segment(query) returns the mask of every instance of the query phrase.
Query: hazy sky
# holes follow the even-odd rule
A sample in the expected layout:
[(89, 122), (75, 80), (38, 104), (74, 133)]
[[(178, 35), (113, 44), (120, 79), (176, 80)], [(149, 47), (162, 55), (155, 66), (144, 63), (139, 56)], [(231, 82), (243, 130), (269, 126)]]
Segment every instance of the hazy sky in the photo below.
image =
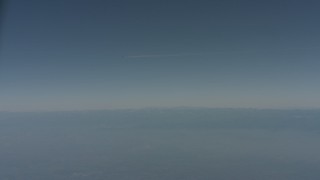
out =
[(192, 106), (217, 107), (289, 108), (320, 108), (320, 22), (320, 2), (316, 0), (233, 0), (134, 0), (12, 0), (8, 3), (6, 19), (3, 24), (0, 76), (0, 110), (21, 111), (126, 108)]

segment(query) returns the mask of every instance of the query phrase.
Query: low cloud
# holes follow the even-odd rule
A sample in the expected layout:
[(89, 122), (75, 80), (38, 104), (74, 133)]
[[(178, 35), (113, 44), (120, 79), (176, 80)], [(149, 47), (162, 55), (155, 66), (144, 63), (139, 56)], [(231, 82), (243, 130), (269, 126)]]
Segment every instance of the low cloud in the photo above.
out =
[(175, 57), (194, 56), (210, 55), (215, 54), (221, 54), (240, 53), (253, 53), (267, 51), (276, 51), (299, 50), (318, 49), (320, 48), (320, 46), (312, 46), (310, 47), (295, 47), (277, 48), (264, 48), (246, 49), (241, 49), (225, 51), (217, 51), (209, 52), (191, 53), (184, 53), (166, 54), (148, 54), (132, 55), (124, 56), (127, 58), (154, 58), (171, 57)]
[(150, 54), (136, 55), (126, 56), (126, 58), (151, 58), (166, 57), (176, 57), (191, 56), (198, 55), (209, 54), (207, 53), (182, 53), (178, 54)]

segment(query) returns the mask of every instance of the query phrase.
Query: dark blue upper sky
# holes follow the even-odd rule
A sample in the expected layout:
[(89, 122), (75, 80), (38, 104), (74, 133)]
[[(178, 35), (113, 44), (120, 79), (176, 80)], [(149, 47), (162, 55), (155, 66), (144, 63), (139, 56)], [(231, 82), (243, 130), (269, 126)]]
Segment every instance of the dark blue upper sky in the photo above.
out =
[(320, 108), (320, 86), (318, 82), (320, 75), (320, 22), (320, 2), (304, 0), (267, 0), (220, 1), (206, 0), (164, 0), (158, 1), (144, 0), (12, 0), (8, 2), (6, 19), (3, 24), (3, 32), (0, 77), (1, 86), (0, 95), (0, 110), (21, 111), (126, 108), (193, 106), (216, 107), (290, 108)]

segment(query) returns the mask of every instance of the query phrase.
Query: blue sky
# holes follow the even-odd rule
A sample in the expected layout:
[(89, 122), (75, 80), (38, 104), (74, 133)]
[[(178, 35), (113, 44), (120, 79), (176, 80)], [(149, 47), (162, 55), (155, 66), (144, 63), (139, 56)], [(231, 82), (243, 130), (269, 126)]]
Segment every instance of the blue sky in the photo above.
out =
[(151, 1), (110, 0), (106, 1), (96, 0), (29, 0), (11, 0), (8, 4), (3, 29), (0, 75), (1, 88), (0, 93), (0, 111), (43, 111), (157, 107), (177, 107), (181, 106), (214, 107), (288, 108), (320, 108), (320, 86), (318, 82), (320, 62), (320, 26), (318, 22), (320, 2), (316, 1), (255, 1), (251, 0), (241, 1), (179, 1), (175, 0)]

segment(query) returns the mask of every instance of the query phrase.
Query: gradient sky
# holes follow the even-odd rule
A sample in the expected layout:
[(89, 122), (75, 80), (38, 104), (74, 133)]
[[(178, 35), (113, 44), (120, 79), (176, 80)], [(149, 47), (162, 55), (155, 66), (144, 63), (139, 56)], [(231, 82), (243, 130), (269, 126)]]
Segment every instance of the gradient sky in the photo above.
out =
[(191, 106), (210, 107), (291, 108), (320, 108), (320, 22), (320, 2), (316, 0), (233, 0), (178, 0), (22, 0), (10, 0), (8, 4), (3, 29), (0, 75), (0, 111), (40, 111), (129, 108)]

